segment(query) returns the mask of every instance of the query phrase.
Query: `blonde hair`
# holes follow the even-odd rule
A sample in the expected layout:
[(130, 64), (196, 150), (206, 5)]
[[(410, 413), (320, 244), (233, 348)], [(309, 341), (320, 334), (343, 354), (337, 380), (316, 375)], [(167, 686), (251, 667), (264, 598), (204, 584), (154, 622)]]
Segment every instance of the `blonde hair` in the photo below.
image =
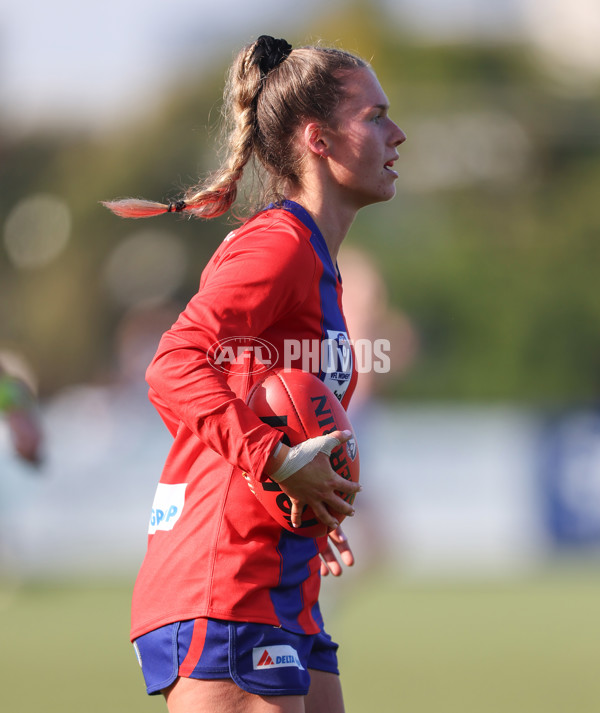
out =
[(369, 66), (364, 60), (340, 49), (311, 46), (294, 49), (285, 41), (262, 36), (238, 53), (230, 69), (224, 93), (224, 114), (227, 132), (226, 157), (221, 167), (204, 181), (188, 189), (181, 200), (167, 204), (135, 199), (126, 199), (103, 202), (105, 206), (121, 217), (136, 218), (149, 217), (167, 212), (185, 212), (196, 217), (210, 219), (226, 213), (236, 200), (240, 180), (251, 158), (263, 171), (267, 180), (263, 200), (281, 200), (286, 185), (297, 185), (301, 179), (300, 157), (294, 147), (295, 132), (303, 121), (313, 120), (329, 126), (334, 123), (336, 109), (344, 96), (342, 82), (348, 72)]

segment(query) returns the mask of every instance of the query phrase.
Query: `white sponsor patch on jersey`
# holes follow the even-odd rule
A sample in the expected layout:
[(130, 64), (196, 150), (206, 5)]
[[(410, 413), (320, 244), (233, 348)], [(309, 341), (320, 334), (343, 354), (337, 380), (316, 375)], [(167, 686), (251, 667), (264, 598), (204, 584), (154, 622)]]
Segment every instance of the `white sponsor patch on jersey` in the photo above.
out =
[(167, 484), (159, 483), (154, 498), (150, 520), (148, 533), (153, 534), (158, 530), (172, 530), (182, 513), (185, 502), (186, 483), (180, 484)]
[(287, 667), (295, 667), (304, 670), (298, 657), (297, 651), (289, 645), (274, 645), (270, 646), (253, 648), (253, 666), (254, 670)]

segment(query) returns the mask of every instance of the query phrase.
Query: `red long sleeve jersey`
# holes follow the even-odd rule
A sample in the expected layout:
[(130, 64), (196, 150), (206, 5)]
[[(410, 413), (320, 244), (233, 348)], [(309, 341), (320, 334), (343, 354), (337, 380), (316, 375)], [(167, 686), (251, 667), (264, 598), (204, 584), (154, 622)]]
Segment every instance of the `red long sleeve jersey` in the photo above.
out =
[[(231, 344), (245, 338), (260, 339), (277, 357), (271, 366), (295, 366), (319, 374), (346, 406), (357, 381), (341, 303), (341, 281), (323, 238), (309, 214), (297, 204), (289, 201), (260, 213), (226, 237), (203, 272), (199, 290), (162, 340), (147, 373), (150, 397), (174, 437), (152, 507), (147, 551), (134, 587), (131, 639), (173, 621), (205, 617), (272, 624), (300, 633), (316, 633), (323, 626), (318, 604), (320, 580), (318, 554), (326, 546), (326, 538), (309, 539), (278, 527), (251, 492), (242, 472), (262, 480), (262, 470), (282, 434), (259, 420), (243, 400), (255, 381), (265, 375), (251, 365), (252, 352), (243, 352), (241, 362), (215, 368), (215, 345)], [(301, 362), (296, 348), (289, 350), (289, 339), (306, 346), (327, 341), (343, 350), (342, 368), (332, 369), (315, 359)], [(298, 363), (283, 363), (296, 354)]]

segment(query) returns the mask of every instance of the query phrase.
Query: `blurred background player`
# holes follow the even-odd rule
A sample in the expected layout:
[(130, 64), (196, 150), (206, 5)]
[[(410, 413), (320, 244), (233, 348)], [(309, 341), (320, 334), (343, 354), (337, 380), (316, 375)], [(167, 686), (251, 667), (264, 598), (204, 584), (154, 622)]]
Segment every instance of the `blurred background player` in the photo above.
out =
[(11, 442), (15, 452), (19, 458), (33, 465), (39, 465), (42, 460), (42, 452), (43, 436), (34, 389), (21, 368), (16, 373), (14, 366), (18, 366), (18, 362), (6, 355), (0, 355), (0, 412), (6, 420)]

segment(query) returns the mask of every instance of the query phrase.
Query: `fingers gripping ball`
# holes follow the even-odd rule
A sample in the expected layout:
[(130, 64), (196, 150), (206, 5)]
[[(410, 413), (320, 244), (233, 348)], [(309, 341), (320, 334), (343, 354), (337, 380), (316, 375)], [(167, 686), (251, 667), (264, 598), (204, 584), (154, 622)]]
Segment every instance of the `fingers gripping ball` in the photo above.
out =
[[(247, 402), (254, 412), (266, 423), (283, 432), (283, 442), (290, 446), (294, 446), (312, 438), (325, 436), (336, 430), (354, 430), (343, 407), (328, 387), (314, 375), (298, 370), (279, 370), (271, 374), (251, 390)], [(270, 479), (260, 483), (246, 475), (249, 485), (257, 498), (273, 518), (284, 528), (295, 533), (309, 537), (321, 536), (327, 534), (327, 527), (316, 518), (311, 508), (305, 507), (302, 517), (302, 524), (298, 529), (291, 526), (291, 501), (276, 482)], [(334, 446), (330, 456), (331, 465), (338, 475), (354, 482), (359, 482), (360, 463), (356, 440), (353, 436), (345, 443)], [(352, 503), (355, 495), (338, 493), (347, 502)], [(335, 517), (340, 523), (343, 519), (343, 514), (335, 512)]]

